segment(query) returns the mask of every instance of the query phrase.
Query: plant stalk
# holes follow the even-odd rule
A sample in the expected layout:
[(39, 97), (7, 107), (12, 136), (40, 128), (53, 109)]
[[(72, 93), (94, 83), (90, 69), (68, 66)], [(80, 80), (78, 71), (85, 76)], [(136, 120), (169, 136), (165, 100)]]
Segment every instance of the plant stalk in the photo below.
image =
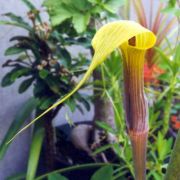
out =
[(144, 89), (143, 70), (144, 62), (144, 58), (145, 52), (137, 49), (132, 46), (126, 46), (126, 48), (122, 48), (122, 53), (124, 57), (123, 65), (124, 67), (124, 82), (125, 92), (124, 90), (125, 98), (125, 104), (126, 120), (128, 132), (131, 141), (133, 153), (134, 166), (135, 172), (135, 179), (138, 180), (145, 180), (146, 178), (146, 151), (148, 132), (148, 105), (147, 100), (145, 96)]
[[(50, 172), (50, 171), (54, 170), (55, 151), (54, 133), (54, 129), (52, 125), (52, 121), (54, 117), (53, 115), (53, 111), (50, 111), (49, 113), (44, 116), (44, 120), (43, 123), (45, 131), (45, 137), (44, 141), (45, 145), (45, 160), (46, 168), (46, 172)], [(37, 112), (37, 114), (41, 114), (42, 112), (42, 110), (38, 109)]]
[(145, 180), (146, 178), (146, 154), (147, 144), (148, 130), (147, 132), (143, 132), (139, 134), (133, 134), (131, 133), (129, 134), (131, 141), (133, 152), (133, 159), (135, 172), (135, 176), (136, 180)]
[(45, 131), (45, 150), (46, 164), (46, 168), (47, 172), (49, 172), (53, 170), (54, 170), (55, 153), (55, 149), (54, 134), (54, 129), (52, 125), (52, 121), (53, 117), (51, 116), (51, 112), (50, 112), (45, 116), (46, 118), (44, 123)]

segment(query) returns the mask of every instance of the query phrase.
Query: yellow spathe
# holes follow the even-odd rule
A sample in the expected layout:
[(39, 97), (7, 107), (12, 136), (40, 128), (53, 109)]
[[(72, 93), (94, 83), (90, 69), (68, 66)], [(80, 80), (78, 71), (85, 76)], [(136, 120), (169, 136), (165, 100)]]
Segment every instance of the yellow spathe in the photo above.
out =
[(95, 35), (92, 41), (92, 45), (95, 53), (93, 57), (92, 61), (87, 71), (82, 79), (76, 87), (68, 94), (53, 105), (33, 120), (16, 134), (9, 142), (11, 141), (19, 134), (48, 112), (62, 103), (66, 100), (80, 88), (88, 78), (91, 74), (93, 70), (103, 62), (109, 54), (117, 48), (122, 47), (124, 52), (125, 53), (126, 53), (125, 49), (130, 47), (131, 45), (128, 44), (128, 40), (129, 40), (134, 37), (135, 37), (136, 41), (136, 45), (132, 47), (143, 51), (144, 51), (149, 48), (150, 48), (155, 44), (156, 38), (154, 34), (150, 31), (139, 24), (133, 21), (129, 21), (124, 20), (120, 21), (117, 21), (109, 23), (100, 28)]

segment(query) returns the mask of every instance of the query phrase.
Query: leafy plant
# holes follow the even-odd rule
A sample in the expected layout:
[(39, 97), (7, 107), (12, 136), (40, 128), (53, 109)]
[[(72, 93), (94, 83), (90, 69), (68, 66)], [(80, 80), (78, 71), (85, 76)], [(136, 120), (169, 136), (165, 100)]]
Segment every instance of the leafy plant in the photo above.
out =
[[(8, 13), (4, 14), (9, 20), (0, 21), (0, 25), (10, 25), (23, 28), (29, 33), (25, 36), (19, 35), (15, 36), (10, 39), (14, 44), (5, 51), (5, 56), (10, 56), (14, 55), (16, 59), (8, 59), (3, 65), (3, 67), (11, 67), (10, 71), (3, 77), (1, 84), (4, 87), (11, 85), (18, 79), (23, 77), (23, 80), (19, 87), (18, 92), (23, 94), (28, 88), (33, 88), (34, 99), (28, 101), (12, 123), (0, 147), (1, 160), (3, 158), (8, 147), (6, 144), (17, 132), (21, 128), (25, 121), (35, 107), (37, 114), (45, 110), (59, 99), (69, 92), (76, 83), (77, 77), (83, 74), (89, 60), (82, 55), (76, 57), (72, 57), (67, 47), (80, 41), (79, 39), (70, 42), (71, 36), (52, 29), (52, 27), (42, 19), (40, 13), (30, 1), (24, 0), (23, 1), (29, 9), (28, 16), (31, 21), (30, 23), (26, 22), (23, 18), (12, 13)], [(54, 131), (52, 125), (52, 121), (62, 107), (63, 106), (56, 108), (44, 118), (44, 121), (38, 122), (35, 126), (33, 134), (30, 153), (26, 179), (34, 179), (36, 174), (38, 162), (41, 150), (42, 144), (45, 138), (46, 146), (46, 157), (51, 159), (50, 164), (47, 164), (47, 169), (53, 168), (55, 142), (54, 141)], [(65, 105), (69, 106), (72, 111), (74, 111), (76, 105), (82, 113), (83, 112), (82, 105), (86, 104), (85, 108), (89, 109), (89, 101), (83, 94), (77, 93)], [(75, 107), (71, 107), (73, 103)]]

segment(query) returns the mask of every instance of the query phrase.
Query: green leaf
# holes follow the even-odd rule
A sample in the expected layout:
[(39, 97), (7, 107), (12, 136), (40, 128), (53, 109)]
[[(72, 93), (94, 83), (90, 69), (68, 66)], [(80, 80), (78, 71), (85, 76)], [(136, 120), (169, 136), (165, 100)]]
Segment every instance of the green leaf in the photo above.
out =
[(176, 3), (176, 0), (169, 0), (169, 2), (168, 2), (170, 6), (175, 7)]
[(25, 24), (26, 22), (23, 21), (25, 20), (21, 19), (23, 18), (12, 13), (7, 13), (3, 15), (9, 17), (12, 21), (16, 21), (16, 22)]
[(64, 4), (63, 5), (61, 1), (57, 0), (44, 0), (46, 1), (42, 4), (45, 6), (46, 6), (50, 15), (50, 18), (53, 26), (56, 26), (60, 24), (65, 20), (71, 17), (72, 17), (72, 13)]
[(41, 110), (45, 110), (46, 109), (52, 105), (53, 105), (53, 102), (54, 104), (57, 99), (53, 97), (49, 98), (51, 97), (43, 97), (45, 98), (41, 98), (40, 101), (39, 107)]
[(162, 59), (162, 64), (163, 62), (168, 66), (169, 70), (173, 72), (174, 70), (170, 60), (163, 52), (160, 48), (156, 47), (155, 46), (155, 50), (158, 52)]
[(48, 180), (69, 180), (67, 178), (57, 173), (53, 173), (48, 175)]
[(93, 156), (98, 154), (108, 149), (113, 147), (113, 144), (106, 144), (108, 145), (103, 145), (103, 146), (96, 149), (92, 154)]
[(113, 133), (111, 134), (116, 134), (116, 132), (110, 125), (106, 123), (101, 120), (102, 121), (97, 121), (95, 122), (97, 126), (107, 131), (108, 132)]
[(46, 83), (52, 91), (56, 94), (60, 94), (60, 86), (58, 80), (52, 77), (48, 76), (47, 76), (45, 80)]
[(91, 180), (113, 180), (113, 167), (110, 165), (106, 165), (108, 166), (105, 166), (96, 171), (91, 178)]
[(34, 78), (30, 77), (32, 78), (27, 79), (21, 83), (19, 87), (18, 92), (21, 93), (25, 92), (31, 85), (34, 80)]
[[(126, 145), (124, 149), (124, 157), (129, 163), (132, 159), (132, 148), (130, 144), (126, 144)], [(119, 151), (120, 151), (120, 150), (119, 149)]]
[(48, 76), (49, 72), (48, 70), (44, 69), (43, 69), (39, 71), (39, 76), (43, 79), (44, 79)]
[(14, 83), (15, 80), (23, 75), (24, 76), (25, 76), (29, 75), (30, 71), (30, 69), (28, 68), (22, 67), (18, 67), (16, 68), (15, 68), (8, 73), (4, 76), (1, 82), (1, 86), (4, 87), (11, 85), (13, 83)]
[(70, 53), (68, 52), (69, 51), (64, 48), (59, 47), (57, 48), (58, 50), (59, 55), (60, 53), (61, 59), (60, 60), (62, 64), (66, 67), (70, 67), (72, 58), (71, 57)]
[(17, 68), (16, 72), (15, 70), (13, 74), (12, 72), (11, 79), (14, 81), (18, 78), (22, 76), (26, 76), (29, 75), (31, 69), (24, 67), (20, 68)]
[(168, 140), (164, 138), (162, 134), (159, 132), (158, 135), (156, 145), (157, 143), (157, 148), (159, 159), (160, 160), (162, 161), (165, 160), (165, 159), (170, 152), (171, 151), (172, 143), (173, 143), (172, 138), (169, 138)]
[(36, 100), (33, 98), (31, 98), (27, 100), (20, 109), (16, 115), (7, 132), (0, 146), (0, 158), (1, 160), (4, 156), (10, 144), (7, 145), (6, 143), (20, 130), (22, 126), (26, 119), (30, 116), (31, 112), (35, 109), (36, 105)]
[(171, 7), (167, 7), (162, 10), (163, 13), (168, 13), (174, 15), (178, 17), (180, 16), (180, 9), (173, 7), (169, 6)]
[(5, 56), (18, 54), (23, 52), (26, 50), (23, 48), (21, 48), (16, 45), (11, 47), (10, 46), (7, 50), (6, 48), (5, 55)]
[(13, 69), (12, 71), (6, 74), (3, 78), (1, 82), (1, 86), (4, 87), (8, 86), (14, 83), (14, 80), (11, 79), (12, 73), (14, 73)]
[(74, 112), (76, 108), (76, 103), (74, 99), (75, 98), (70, 98), (64, 103), (70, 108), (71, 112)]
[(23, 20), (22, 17), (18, 16), (14, 15), (16, 14), (11, 13), (7, 13), (3, 15), (8, 17), (13, 21), (0, 21), (0, 24), (3, 25), (11, 25), (15, 26), (20, 27), (27, 30), (32, 32), (33, 30), (30, 25)]
[(104, 3), (104, 8), (108, 11), (112, 13), (117, 13), (117, 12), (119, 8), (120, 7), (125, 4), (126, 0), (109, 0), (105, 5)]
[(20, 0), (31, 10), (32, 10), (36, 9), (34, 5), (28, 0)]
[(27, 171), (26, 180), (34, 180), (36, 173), (39, 160), (41, 150), (44, 137), (44, 128), (40, 127), (36, 128), (35, 128), (33, 136), (32, 141), (30, 148), (30, 153), (28, 162), (28, 166)]
[[(72, 22), (75, 29), (78, 33), (85, 31), (87, 25), (88, 25), (90, 18), (90, 14), (86, 12), (82, 14), (82, 12), (81, 8), (82, 8), (84, 12), (84, 7), (89, 7), (90, 4), (88, 2), (76, 0), (78, 2), (70, 1), (66, 1), (50, 0), (46, 0), (44, 3), (44, 4), (48, 9), (48, 13), (49, 11), (51, 21), (53, 26), (55, 26), (59, 25), (64, 21), (67, 19), (72, 18)], [(78, 4), (81, 4), (81, 6), (78, 6)], [(76, 5), (74, 4), (77, 3)]]
[(22, 36), (15, 36), (9, 40), (12, 41), (18, 41), (18, 47), (21, 48), (25, 49), (26, 50), (31, 50), (34, 56), (35, 56), (38, 62), (41, 58), (41, 55), (39, 49), (45, 49), (43, 50), (47, 49), (46, 52), (47, 53), (49, 53), (47, 47), (46, 49), (46, 45), (44, 44), (42, 44), (41, 40), (37, 38), (39, 37), (35, 35), (32, 35), (32, 37)]
[(92, 7), (90, 3), (86, 0), (71, 0), (71, 2), (75, 8), (81, 11), (85, 11), (84, 12), (91, 8)]
[(174, 59), (173, 64), (174, 72), (175, 74), (179, 72), (180, 68), (180, 43), (176, 48)]
[(81, 13), (77, 13), (73, 15), (73, 17), (72, 22), (74, 27), (78, 33), (81, 33), (85, 31), (90, 19), (90, 14), (86, 14), (82, 15)]

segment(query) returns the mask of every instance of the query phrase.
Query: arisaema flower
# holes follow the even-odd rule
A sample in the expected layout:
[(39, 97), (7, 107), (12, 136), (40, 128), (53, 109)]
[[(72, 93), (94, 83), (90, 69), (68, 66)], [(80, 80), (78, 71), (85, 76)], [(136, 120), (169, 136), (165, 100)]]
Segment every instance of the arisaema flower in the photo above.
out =
[(154, 34), (150, 31), (137, 23), (132, 21), (117, 21), (115, 22), (109, 23), (100, 28), (95, 35), (92, 41), (92, 45), (94, 49), (94, 55), (91, 63), (87, 71), (82, 79), (76, 87), (68, 94), (49, 108), (39, 116), (34, 119), (31, 123), (24, 127), (17, 135), (20, 133), (40, 118), (54, 108), (62, 103), (66, 100), (72, 95), (81, 87), (91, 74), (93, 70), (103, 62), (115, 49), (119, 49), (121, 52), (123, 57), (124, 77), (124, 82), (125, 104), (126, 118), (128, 133), (130, 137), (132, 143), (133, 151), (133, 156), (135, 167), (135, 175), (137, 180), (145, 180), (146, 145), (148, 130), (148, 112), (147, 101), (145, 97), (143, 88), (144, 86), (143, 74), (144, 58), (146, 50), (150, 48), (155, 44), (156, 38)]

